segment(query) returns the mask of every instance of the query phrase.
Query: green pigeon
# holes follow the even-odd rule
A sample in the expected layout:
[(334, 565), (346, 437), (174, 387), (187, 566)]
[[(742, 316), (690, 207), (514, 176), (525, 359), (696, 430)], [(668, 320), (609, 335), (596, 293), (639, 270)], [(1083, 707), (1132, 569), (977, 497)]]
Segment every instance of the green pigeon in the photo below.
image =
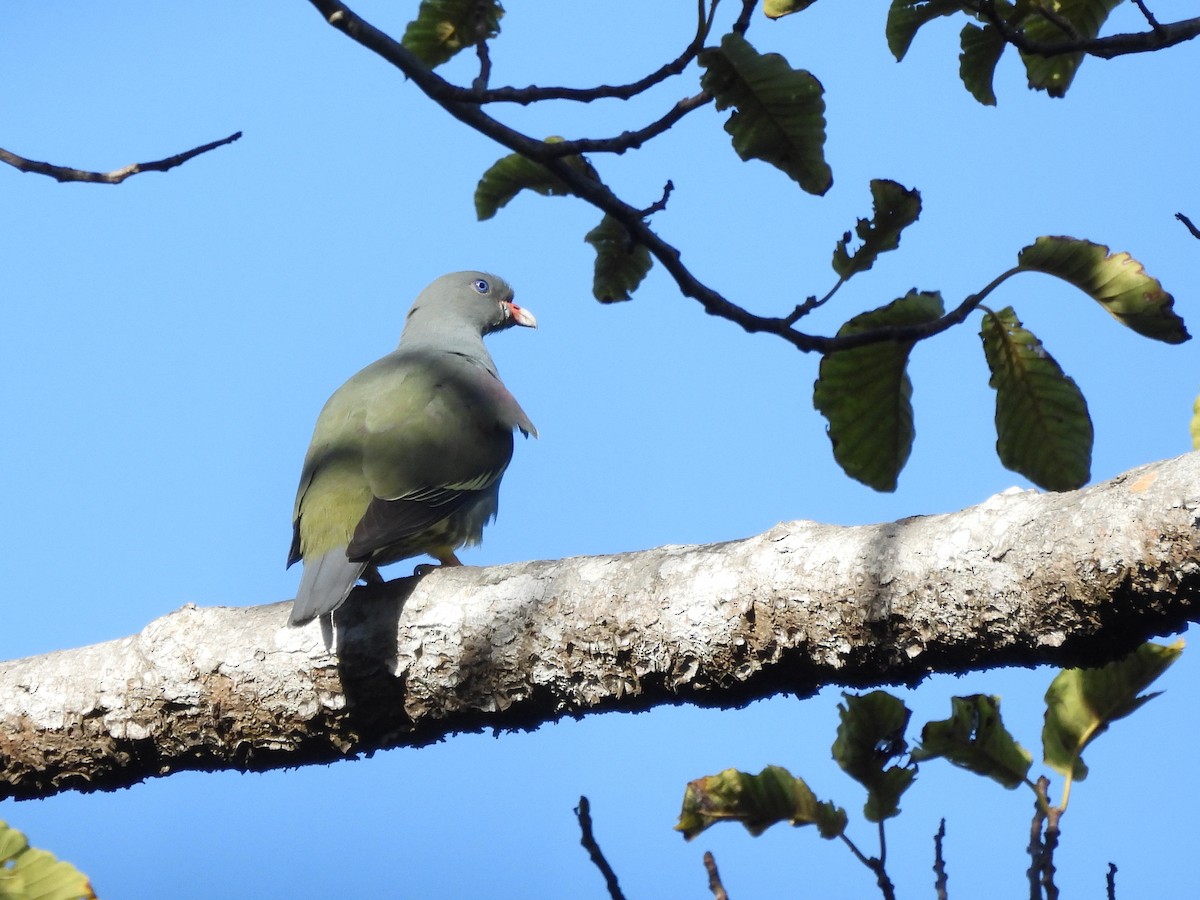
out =
[(536, 328), (536, 317), (513, 302), (513, 290), (503, 279), (484, 272), (466, 271), (441, 276), (420, 293), (410, 310), (397, 349), (358, 372), (331, 396), (319, 415), (302, 470), (293, 513), (293, 537), (287, 565), (303, 560), (303, 573), (288, 624), (299, 625), (329, 613), (343, 603), (358, 580), (380, 581), (378, 566), (427, 553), (444, 565), (460, 565), (455, 549), (480, 542), (483, 527), (497, 514), (499, 484), (513, 453), (513, 430), (536, 436), (535, 426), (501, 381), (482, 336), (517, 325)]

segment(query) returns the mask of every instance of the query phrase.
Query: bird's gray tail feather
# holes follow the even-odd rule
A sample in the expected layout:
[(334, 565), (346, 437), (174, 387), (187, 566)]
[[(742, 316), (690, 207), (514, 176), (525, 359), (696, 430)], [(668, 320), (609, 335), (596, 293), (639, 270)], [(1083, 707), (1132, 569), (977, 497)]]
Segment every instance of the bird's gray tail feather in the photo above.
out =
[(348, 559), (344, 546), (333, 549), (314, 559), (304, 559), (303, 573), (288, 623), (290, 625), (301, 625), (315, 618), (332, 612), (344, 602), (367, 565), (365, 561), (355, 562)]

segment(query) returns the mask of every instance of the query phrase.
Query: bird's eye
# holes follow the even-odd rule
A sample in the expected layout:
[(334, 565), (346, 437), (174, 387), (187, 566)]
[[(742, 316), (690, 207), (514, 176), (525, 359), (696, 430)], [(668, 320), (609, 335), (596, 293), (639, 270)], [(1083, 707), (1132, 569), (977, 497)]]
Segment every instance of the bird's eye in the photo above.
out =
[(474, 289), (481, 294), (486, 294), (489, 292), (490, 288), (489, 282), (483, 279), (478, 279), (473, 282)]

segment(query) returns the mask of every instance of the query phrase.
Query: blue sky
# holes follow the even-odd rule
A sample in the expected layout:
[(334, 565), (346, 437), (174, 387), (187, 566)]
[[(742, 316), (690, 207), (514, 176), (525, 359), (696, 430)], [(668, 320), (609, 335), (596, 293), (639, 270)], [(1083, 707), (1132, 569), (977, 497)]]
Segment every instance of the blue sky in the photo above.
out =
[[(442, 114), (390, 68), (328, 27), (306, 2), (57, 4), (9, 9), (0, 39), (4, 147), (32, 158), (102, 170), (168, 155), (241, 129), (244, 139), (166, 174), (143, 174), (118, 187), (67, 185), (3, 169), (3, 391), (5, 507), (0, 563), (8, 588), (0, 658), (20, 657), (126, 636), (183, 604), (246, 606), (291, 598), (299, 571), (284, 571), (294, 487), (317, 410), (344, 378), (394, 346), (410, 299), (440, 273), (470, 267), (502, 273), (542, 327), (491, 339), (502, 374), (542, 434), (520, 443), (502, 490), (500, 517), (465, 561), (479, 565), (739, 538), (798, 517), (849, 525), (963, 508), (1023, 480), (999, 466), (977, 319), (916, 351), (912, 365), (918, 441), (896, 494), (878, 495), (840, 474), (810, 398), (817, 360), (707, 316), (655, 267), (633, 302), (603, 309), (590, 298), (592, 250), (582, 239), (600, 215), (577, 201), (521, 196), (485, 224), (474, 220), (474, 181), (503, 151)], [(89, 874), (103, 897), (222, 896), (603, 896), (603, 884), (580, 848), (571, 807), (587, 793), (600, 839), (630, 897), (706, 897), (701, 854), (712, 849), (733, 897), (869, 896), (872, 879), (842, 848), (785, 828), (753, 840), (738, 827), (716, 828), (689, 845), (671, 830), (687, 780), (727, 768), (783, 764), (855, 814), (862, 798), (829, 759), (838, 691), (804, 701), (781, 697), (729, 713), (682, 708), (563, 721), (530, 734), (472, 735), (354, 762), (260, 775), (182, 774), (117, 793), (0, 804), (0, 815)], [(771, 167), (737, 160), (714, 109), (699, 110), (647, 151), (595, 162), (624, 198), (649, 206), (670, 177), (677, 190), (653, 224), (705, 281), (756, 312), (776, 315), (834, 282), (828, 258), (839, 235), (870, 208), (869, 179), (883, 176), (922, 190), (925, 212), (890, 253), (810, 322), (828, 334), (851, 315), (919, 288), (941, 290), (950, 305), (987, 283), (1039, 234), (1072, 234), (1132, 252), (1168, 289), (1194, 332), (1199, 244), (1172, 217), (1181, 210), (1200, 220), (1195, 117), (1182, 87), (1195, 81), (1197, 47), (1085, 65), (1065, 101), (1028, 93), (1015, 59), (1000, 63), (997, 109), (980, 107), (957, 82), (957, 22), (934, 22), (897, 65), (883, 39), (886, 3), (826, 3), (775, 24), (757, 17), (748, 39), (814, 72), (826, 87), (831, 192), (812, 199)], [(1064, 888), (1098, 895), (1109, 859), (1118, 863), (1125, 892), (1179, 896), (1187, 858), (1168, 851), (1190, 829), (1193, 663), (1187, 654), (1162, 681), (1168, 693), (1104, 736), (1087, 756), (1093, 775), (1073, 793), (1059, 865)], [(1088, 396), (1096, 429), (1093, 481), (1188, 450), (1187, 421), (1200, 384), (1195, 346), (1165, 347), (1125, 331), (1084, 297), (1042, 275), (1011, 280), (993, 299), (1016, 310)], [(606, 3), (602, 16), (512, 7), (493, 51), (495, 84), (621, 82), (644, 75), (690, 40), (693, 4)], [(936, 819), (948, 816), (951, 889), (958, 898), (1022, 891), (1030, 798), (928, 766), (888, 835), (895, 880), (910, 897), (928, 889)], [(602, 136), (644, 123), (696, 88), (694, 71), (641, 102), (495, 110), (504, 120), (537, 135)], [(918, 723), (947, 714), (950, 693), (1002, 693), (1013, 730), (1036, 751), (1047, 671), (1014, 671), (930, 680), (908, 696)], [(382, 28), (399, 35), (416, 4), (370, 3), (355, 8)], [(1177, 0), (1153, 6), (1163, 21), (1190, 14)], [(460, 82), (474, 75), (467, 59), (444, 68)], [(1113, 20), (1116, 31), (1138, 28), (1136, 9)]]

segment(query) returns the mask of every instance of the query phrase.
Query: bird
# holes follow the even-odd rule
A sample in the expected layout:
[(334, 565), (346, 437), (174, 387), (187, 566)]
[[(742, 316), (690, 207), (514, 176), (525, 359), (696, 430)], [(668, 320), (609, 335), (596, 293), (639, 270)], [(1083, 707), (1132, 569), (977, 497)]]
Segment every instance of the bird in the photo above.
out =
[(482, 337), (514, 326), (537, 327), (535, 315), (515, 303), (513, 289), (500, 277), (480, 271), (462, 271), (441, 276), (423, 290), (409, 309), (397, 349), (361, 370), (335, 391), (320, 411), (304, 461), (293, 512), (293, 535), (287, 566), (303, 561), (303, 573), (287, 624), (300, 625), (331, 613), (344, 602), (359, 579), (380, 583), (379, 566), (427, 554), (444, 566), (460, 566), (455, 549), (480, 543), (483, 527), (496, 516), (500, 481), (512, 457), (515, 430), (536, 438), (537, 429), (501, 380)]

